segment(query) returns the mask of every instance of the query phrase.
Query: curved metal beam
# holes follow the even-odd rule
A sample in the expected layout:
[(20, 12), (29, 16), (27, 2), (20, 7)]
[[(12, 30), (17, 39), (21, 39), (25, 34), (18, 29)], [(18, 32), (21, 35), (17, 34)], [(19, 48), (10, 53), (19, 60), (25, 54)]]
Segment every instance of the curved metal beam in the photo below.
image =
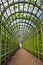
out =
[(22, 13), (25, 13), (33, 15), (35, 17), (40, 21), (42, 21), (38, 18), (40, 17), (38, 17), (34, 14), (32, 12), (24, 11), (18, 11), (12, 14)]
[[(30, 19), (28, 20), (28, 19), (21, 17), (19, 18), (13, 19), (11, 23), (15, 20), (20, 19), (24, 19), (29, 21), (29, 20), (32, 21), (32, 22), (34, 21)], [(35, 23), (34, 24), (37, 26)], [(28, 23), (29, 23), (30, 22), (28, 22)], [(10, 25), (9, 24), (9, 26), (10, 26)]]
[[(15, 18), (15, 20), (18, 19), (24, 19), (33, 21), (35, 20), (31, 20), (29, 17), (28, 19), (24, 17), (25, 18), (21, 17), (17, 17), (19, 18)], [(18, 13), (14, 13), (12, 14), (8, 17), (6, 21), (9, 20), (10, 16), (17, 14)], [(28, 12), (28, 14), (29, 14), (29, 13)], [(38, 19), (38, 21), (39, 21), (39, 20)], [(40, 22), (41, 22), (41, 21), (40, 20)], [(2, 21), (2, 23), (3, 23), (3, 22)]]
[[(30, 25), (33, 29), (34, 30), (35, 30), (31, 24)], [(30, 24), (28, 23), (27, 23), (28, 25)], [(22, 23), (23, 23), (23, 22), (22, 21)], [(25, 23), (25, 22), (24, 21), (24, 23)], [(11, 31), (12, 33), (12, 30)]]
[[(30, 27), (29, 29), (29, 26), (27, 30), (24, 26), (23, 31), (24, 29), (29, 31)], [(18, 29), (18, 31), (21, 29), (17, 28), (17, 30), (15, 30), (16, 33)], [(23, 26), (22, 24), (21, 26)], [(14, 30), (12, 31), (14, 32)]]
[[(26, 26), (26, 27), (30, 28), (31, 25), (31, 28), (33, 28), (34, 31), (36, 29), (30, 24), (26, 22), (19, 22), (17, 23), (23, 23), (29, 25), (30, 26)], [(17, 27), (15, 26), (12, 31)], [(16, 25), (15, 23), (13, 26)], [(26, 25), (22, 25), (24, 26)], [(19, 24), (19, 25), (20, 25), (21, 24)]]
[[(31, 27), (32, 29), (32, 26), (28, 26), (29, 25), (31, 24), (27, 24), (27, 26), (25, 25), (21, 25), (24, 26), (25, 26), (29, 28)], [(13, 31), (15, 27), (16, 29), (16, 26), (14, 26), (15, 25), (17, 24), (14, 24), (13, 26), (14, 28), (13, 27)], [(18, 25), (19, 26), (20, 26), (20, 24)], [(22, 22), (21, 21), (21, 23), (22, 23)], [(18, 27), (17, 27), (17, 28), (18, 28)]]
[[(20, 18), (13, 19), (12, 21), (19, 19), (23, 19), (22, 20), (24, 19), (28, 21), (31, 21), (32, 21), (32, 23), (36, 24), (35, 25), (37, 24), (34, 23), (33, 20), (25, 18), (20, 17)], [(11, 21), (11, 23), (12, 23), (12, 22)], [(30, 22), (28, 22), (28, 23), (29, 23)]]
[[(19, 23), (23, 23), (29, 25), (33, 28), (35, 28), (28, 22), (29, 23), (25, 22), (17, 22), (17, 25)], [(14, 23), (13, 27), (15, 25)]]
[(22, 1), (18, 2), (13, 2), (13, 3), (8, 5), (3, 11), (1, 17), (2, 20), (2, 17), (7, 8), (8, 8), (13, 5), (15, 4), (24, 3), (31, 4), (35, 6), (43, 12), (43, 9), (35, 3), (24, 1), (23, 2)]
[(12, 35), (11, 31), (8, 30), (6, 26), (2, 24), (2, 25), (13, 38), (14, 38), (13, 33)]
[[(20, 29), (19, 28), (15, 31), (12, 31), (16, 33), (13, 34), (16, 35), (17, 34), (19, 36), (18, 34), (20, 34), (16, 32), (19, 32)], [(23, 31), (28, 32), (29, 35), (29, 29), (25, 29), (24, 27)]]
[(18, 12), (20, 11), (16, 12), (12, 14), (9, 16), (8, 16), (7, 20), (13, 15), (20, 13), (24, 13), (22, 14), (26, 13), (34, 16), (35, 19), (35, 17), (39, 20), (37, 21), (41, 21), (37, 18), (40, 18), (38, 17), (32, 13), (30, 12), (22, 11)]
[[(12, 14), (11, 15), (19, 13), (22, 13), (22, 10), (21, 12), (17, 12)], [(24, 11), (24, 13), (29, 13), (29, 12)], [(40, 19), (38, 18), (37, 18), (38, 20)], [(33, 14), (34, 13), (32, 13), (32, 14)], [(36, 17), (37, 17), (37, 16), (36, 15)], [(8, 20), (8, 19), (7, 18), (7, 20)], [(41, 22), (41, 21), (40, 20), (40, 22)], [(31, 14), (31, 13), (30, 13), (30, 14)]]
[[(13, 19), (12, 21), (19, 19), (25, 19), (25, 21), (28, 20), (26, 21), (33, 21), (33, 20), (21, 17), (19, 18)], [(12, 22), (9, 24), (5, 23), (10, 26)], [(22, 21), (22, 23), (23, 23), (23, 22)], [(30, 22), (28, 22), (28, 23), (29, 23)], [(34, 22), (32, 22), (32, 23), (33, 23)]]
[[(17, 28), (17, 31), (16, 28), (14, 32), (14, 30), (13, 29), (14, 33), (16, 30), (16, 32), (17, 32), (19, 28)], [(29, 29), (28, 30), (29, 32), (30, 27), (25, 26)], [(20, 26), (24, 26), (25, 25), (18, 25)], [(25, 27), (24, 28), (25, 30)]]

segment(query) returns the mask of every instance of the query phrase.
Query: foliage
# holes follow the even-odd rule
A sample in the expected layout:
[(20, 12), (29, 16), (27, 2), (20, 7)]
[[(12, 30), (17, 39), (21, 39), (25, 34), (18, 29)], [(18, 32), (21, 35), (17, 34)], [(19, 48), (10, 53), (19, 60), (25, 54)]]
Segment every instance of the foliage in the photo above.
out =
[[(41, 60), (43, 60), (43, 48), (42, 50), (43, 46), (42, 47), (43, 43), (43, 35), (42, 37), (43, 33), (43, 29), (41, 33), (41, 31), (42, 30), (38, 31), (38, 33), (37, 33), (33, 36), (32, 37), (27, 39), (27, 40), (24, 41), (23, 46), (23, 47), (29, 51)], [(42, 35), (41, 36), (41, 34), (42, 34)]]
[(1, 46), (1, 50), (0, 48), (1, 52), (0, 51), (1, 56), (0, 63), (2, 63), (6, 62), (9, 57), (10, 59), (10, 57), (19, 47), (18, 42), (16, 42), (16, 40), (6, 31), (7, 30), (3, 28), (5, 27), (1, 26), (1, 42), (3, 43), (0, 44)]

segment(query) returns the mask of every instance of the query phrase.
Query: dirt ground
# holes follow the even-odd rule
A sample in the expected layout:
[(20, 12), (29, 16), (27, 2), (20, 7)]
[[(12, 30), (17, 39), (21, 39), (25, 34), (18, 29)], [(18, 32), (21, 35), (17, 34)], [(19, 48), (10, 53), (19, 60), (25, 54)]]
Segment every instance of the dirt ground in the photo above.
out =
[(33, 55), (22, 48), (20, 48), (11, 59), (7, 64), (8, 65), (43, 65), (43, 64), (40, 60), (33, 56)]

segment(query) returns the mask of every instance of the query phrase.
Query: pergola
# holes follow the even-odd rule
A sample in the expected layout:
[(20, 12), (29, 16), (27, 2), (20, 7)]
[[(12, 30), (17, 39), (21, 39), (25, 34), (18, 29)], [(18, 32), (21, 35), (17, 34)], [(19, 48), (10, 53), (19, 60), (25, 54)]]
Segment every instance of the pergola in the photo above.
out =
[[(22, 43), (27, 40), (30, 44), (29, 47), (30, 45), (29, 50), (33, 53), (34, 52), (36, 56), (36, 52), (38, 57), (38, 58), (42, 58), (43, 60), (43, 0), (0, 0), (0, 28), (1, 36), (0, 34), (2, 43), (0, 45), (0, 65), (1, 65), (1, 60), (2, 58), (4, 62), (4, 58), (6, 58), (8, 54), (8, 58), (10, 55), (11, 54), (13, 53), (15, 49), (14, 49), (16, 46), (15, 42), (16, 43)], [(31, 48), (33, 48), (34, 47), (33, 51)], [(24, 44), (24, 46), (26, 42), (27, 43), (26, 41)], [(33, 45), (33, 47), (30, 46)], [(40, 47), (39, 45), (40, 43)], [(4, 48), (1, 48), (2, 47)], [(6, 59), (5, 60), (6, 62)]]
[[(5, 30), (9, 30), (7, 31), (12, 34), (14, 37), (14, 34), (18, 32), (18, 34), (20, 34), (21, 33), (23, 36), (24, 32), (28, 32), (28, 34), (32, 32), (34, 33), (40, 29), (42, 27), (43, 23), (43, 1), (41, 0), (1, 0), (0, 3), (0, 18), (1, 24), (7, 29)], [(19, 31), (22, 30), (23, 32), (23, 33)], [(26, 35), (27, 35), (27, 34), (26, 33)], [(21, 35), (19, 35), (19, 36), (20, 36)], [(19, 32), (20, 32), (20, 33), (19, 33)]]

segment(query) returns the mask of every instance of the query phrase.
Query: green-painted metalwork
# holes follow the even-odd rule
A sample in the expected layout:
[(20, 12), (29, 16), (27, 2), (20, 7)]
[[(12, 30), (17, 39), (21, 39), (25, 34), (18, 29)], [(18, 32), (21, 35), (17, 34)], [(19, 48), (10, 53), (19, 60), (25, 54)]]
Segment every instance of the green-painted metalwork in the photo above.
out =
[(7, 62), (7, 61), (12, 55), (19, 47), (19, 43), (22, 43), (24, 48), (28, 50), (29, 51), (39, 59), (43, 61), (43, 0), (1, 0), (0, 3), (0, 65), (3, 65), (3, 63)]

